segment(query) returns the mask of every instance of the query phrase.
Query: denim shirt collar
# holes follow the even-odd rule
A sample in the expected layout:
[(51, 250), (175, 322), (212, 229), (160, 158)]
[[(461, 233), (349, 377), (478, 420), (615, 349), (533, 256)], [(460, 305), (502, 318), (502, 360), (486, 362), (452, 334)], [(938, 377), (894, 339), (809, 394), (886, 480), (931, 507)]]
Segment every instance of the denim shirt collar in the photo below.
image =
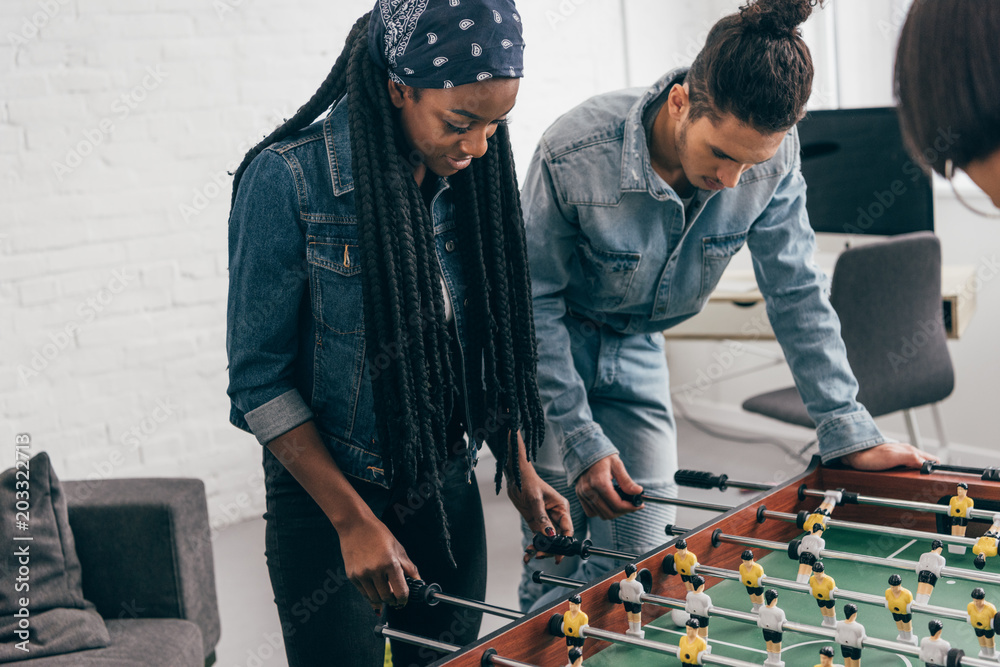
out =
[(350, 137), (347, 95), (336, 103), (323, 122), (323, 130), (329, 162), (334, 194), (338, 197), (353, 190), (352, 158)]
[[(352, 156), (349, 123), (348, 97), (346, 95), (337, 102), (323, 121), (323, 131), (330, 168), (332, 184), (335, 195), (339, 197), (353, 190)], [(437, 192), (451, 188), (447, 177), (439, 177), (438, 181)], [(435, 234), (445, 230), (442, 223), (435, 218)]]
[(624, 126), (621, 183), (621, 192), (647, 192), (659, 201), (674, 198), (680, 201), (673, 189), (663, 187), (662, 179), (654, 178), (648, 146), (648, 140), (643, 123), (643, 117), (646, 110), (662, 93), (685, 76), (690, 68), (682, 67), (669, 72), (644, 93), (642, 97), (632, 106), (626, 118)]

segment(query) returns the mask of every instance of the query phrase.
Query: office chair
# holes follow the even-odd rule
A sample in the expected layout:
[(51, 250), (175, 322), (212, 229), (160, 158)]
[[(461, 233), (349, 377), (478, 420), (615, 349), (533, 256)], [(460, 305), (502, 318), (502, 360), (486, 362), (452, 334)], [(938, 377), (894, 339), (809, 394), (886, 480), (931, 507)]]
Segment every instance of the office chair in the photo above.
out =
[[(895, 236), (889, 240), (846, 250), (839, 258), (834, 269), (831, 291), (831, 303), (839, 316), (849, 361), (860, 386), (858, 399), (874, 417), (902, 411), (910, 434), (910, 444), (920, 448), (920, 435), (912, 409), (931, 405), (942, 453), (946, 450), (947, 444), (938, 403), (950, 395), (954, 387), (954, 372), (947, 345), (941, 294), (941, 252), (939, 239), (931, 231)], [(756, 395), (742, 403), (745, 410), (789, 423), (815, 429), (796, 387)]]

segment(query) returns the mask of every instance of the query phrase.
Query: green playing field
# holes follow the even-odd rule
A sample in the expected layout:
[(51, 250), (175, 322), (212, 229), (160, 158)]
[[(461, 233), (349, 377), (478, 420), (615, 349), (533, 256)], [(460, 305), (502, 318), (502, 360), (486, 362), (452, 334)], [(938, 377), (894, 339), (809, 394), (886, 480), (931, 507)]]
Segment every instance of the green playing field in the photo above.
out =
[[(838, 529), (832, 529), (825, 535), (827, 549), (917, 561), (922, 553), (929, 549), (929, 543)], [(765, 644), (761, 631), (756, 625), (711, 617), (708, 640), (712, 653), (759, 664), (766, 659)], [(892, 572), (897, 572), (903, 577), (903, 585), (916, 595), (917, 572), (825, 559), (826, 573), (834, 577), (840, 589), (882, 595)], [(680, 663), (674, 657), (622, 645), (615, 645), (584, 659), (586, 667), (652, 667)], [(935, 588), (929, 604), (965, 611), (973, 588), (980, 586), (986, 590), (988, 601), (1000, 606), (1000, 586), (942, 577)], [(830, 644), (836, 651), (835, 663), (842, 664), (840, 648), (830, 640), (791, 632), (784, 632), (782, 659), (788, 667), (811, 667), (819, 662), (818, 650)], [(820, 610), (811, 595), (778, 589), (778, 606), (784, 610), (789, 621), (815, 626), (821, 626)], [(868, 636), (894, 641), (898, 632), (890, 614), (884, 607), (856, 603), (859, 610), (856, 620), (864, 626)], [(749, 612), (752, 603), (740, 582), (708, 578), (713, 606)], [(756, 549), (755, 554), (768, 576), (794, 581), (799, 563), (789, 559), (785, 553)], [(944, 625), (943, 638), (972, 656), (978, 656), (979, 646), (970, 624), (941, 618)], [(869, 648), (863, 650), (861, 661), (864, 667), (917, 667), (923, 664), (915, 657)], [(646, 639), (675, 645), (684, 631), (672, 624), (669, 613), (645, 627)], [(949, 566), (975, 571), (971, 549), (964, 555), (949, 554), (946, 547), (943, 553)], [(927, 636), (927, 623), (934, 617), (922, 614), (913, 614), (913, 632), (919, 639)], [(836, 607), (838, 620), (843, 618), (843, 607), (850, 601), (838, 600)], [(735, 570), (740, 565), (738, 561), (714, 566)], [(997, 569), (992, 559), (987, 566), (986, 572)]]

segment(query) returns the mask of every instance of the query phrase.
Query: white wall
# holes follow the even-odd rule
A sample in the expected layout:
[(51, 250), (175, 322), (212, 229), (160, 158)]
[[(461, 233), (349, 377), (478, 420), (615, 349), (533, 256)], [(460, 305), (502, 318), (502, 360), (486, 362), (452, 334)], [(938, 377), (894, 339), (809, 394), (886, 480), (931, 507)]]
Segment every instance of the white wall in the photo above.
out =
[[(261, 515), (263, 503), (259, 444), (228, 423), (226, 354), (227, 226), (232, 170), (250, 146), (309, 99), (334, 62), (355, 19), (374, 5), (372, 0), (6, 0), (0, 4), (0, 304), (0, 442), (13, 460), (14, 433), (30, 433), (34, 451), (48, 450), (62, 478), (184, 475), (206, 480), (213, 525), (219, 530), (242, 518)], [(542, 131), (561, 113), (589, 96), (626, 85), (621, 5), (611, 0), (521, 0), (526, 29), (527, 76), (513, 118), (516, 156), (523, 170)]]

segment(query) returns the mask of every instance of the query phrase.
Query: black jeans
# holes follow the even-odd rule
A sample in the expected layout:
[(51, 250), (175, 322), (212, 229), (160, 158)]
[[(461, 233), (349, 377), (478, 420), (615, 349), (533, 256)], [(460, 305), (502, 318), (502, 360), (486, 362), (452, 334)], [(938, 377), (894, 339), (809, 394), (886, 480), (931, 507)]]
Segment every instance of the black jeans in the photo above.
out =
[[(379, 618), (347, 577), (337, 533), (321, 509), (265, 446), (263, 458), (266, 492), (266, 515), (265, 552), (290, 667), (382, 667), (385, 641), (372, 632)], [(461, 454), (449, 460), (443, 488), (444, 504), (449, 523), (452, 551), (458, 568), (447, 565), (432, 504), (420, 491), (408, 496), (409, 489), (385, 489), (350, 477), (352, 484), (376, 515), (381, 517), (417, 567), (424, 581), (440, 584), (445, 593), (484, 600), (486, 585), (485, 530), (480, 496), (474, 474), (471, 483), (466, 483), (467, 459)], [(431, 607), (413, 600), (403, 609), (390, 611), (388, 626), (453, 644), (464, 645), (477, 639), (482, 614), (444, 604)], [(393, 667), (414, 667), (429, 664), (442, 656), (434, 651), (392, 641)]]

